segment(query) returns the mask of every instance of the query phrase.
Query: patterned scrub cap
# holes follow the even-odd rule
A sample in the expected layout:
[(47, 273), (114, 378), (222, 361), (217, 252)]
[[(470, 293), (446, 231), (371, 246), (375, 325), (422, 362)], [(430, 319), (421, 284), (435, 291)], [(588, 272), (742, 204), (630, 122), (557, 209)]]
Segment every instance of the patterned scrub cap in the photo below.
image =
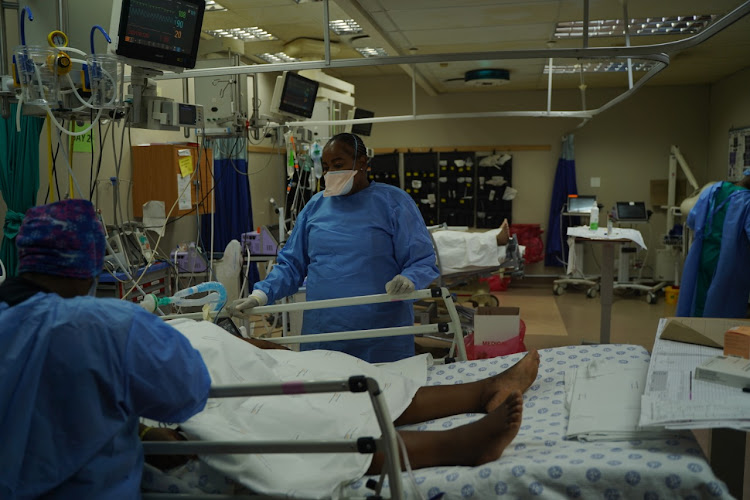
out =
[(81, 279), (97, 277), (102, 270), (105, 245), (105, 235), (92, 203), (86, 200), (70, 199), (28, 209), (16, 238), (19, 260), (18, 273), (36, 273)]

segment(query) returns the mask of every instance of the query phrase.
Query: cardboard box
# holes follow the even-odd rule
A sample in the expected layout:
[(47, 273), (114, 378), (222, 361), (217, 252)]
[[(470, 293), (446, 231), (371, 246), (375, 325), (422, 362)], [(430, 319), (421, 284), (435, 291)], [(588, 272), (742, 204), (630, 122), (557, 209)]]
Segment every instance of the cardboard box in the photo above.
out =
[(750, 360), (750, 326), (736, 326), (726, 331), (724, 338), (724, 356), (735, 356)]
[(742, 388), (750, 387), (750, 361), (745, 359), (732, 356), (716, 356), (703, 363), (695, 369), (695, 378), (698, 380), (703, 380), (735, 387)]
[(520, 329), (520, 308), (516, 307), (479, 307), (474, 316), (474, 341), (475, 345), (498, 342), (503, 342), (519, 335)]
[(667, 318), (667, 322), (664, 329), (661, 334), (660, 339), (701, 345), (720, 349), (724, 347), (725, 333), (729, 330), (737, 326), (746, 326), (750, 327), (750, 320), (746, 319), (728, 318), (704, 318), (682, 317), (675, 317), (673, 318)]

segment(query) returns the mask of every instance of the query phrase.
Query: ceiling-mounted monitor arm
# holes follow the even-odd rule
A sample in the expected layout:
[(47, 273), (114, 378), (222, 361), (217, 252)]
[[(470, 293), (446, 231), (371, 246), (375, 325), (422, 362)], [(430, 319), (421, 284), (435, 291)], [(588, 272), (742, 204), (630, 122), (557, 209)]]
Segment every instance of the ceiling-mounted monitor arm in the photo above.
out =
[[(670, 166), (670, 188), (668, 201), (670, 206), (675, 206), (675, 193), (674, 188), (676, 184), (676, 175), (672, 176), (672, 158), (679, 164), (689, 183), (696, 190), (700, 188), (688, 164), (681, 153), (680, 149), (676, 145), (671, 145)], [(675, 169), (675, 175), (676, 173), (676, 167)]]
[(674, 217), (678, 208), (676, 204), (676, 190), (677, 164), (679, 164), (688, 181), (694, 190), (698, 190), (699, 186), (689, 166), (677, 146), (673, 145), (671, 147), (669, 166), (667, 209), (667, 231), (671, 230), (674, 224)]

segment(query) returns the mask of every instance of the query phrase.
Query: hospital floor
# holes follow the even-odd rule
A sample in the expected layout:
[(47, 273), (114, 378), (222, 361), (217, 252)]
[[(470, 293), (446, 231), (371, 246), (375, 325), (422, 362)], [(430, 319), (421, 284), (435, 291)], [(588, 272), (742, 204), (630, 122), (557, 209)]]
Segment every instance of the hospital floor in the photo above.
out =
[[(590, 298), (586, 296), (586, 289), (570, 287), (561, 296), (555, 296), (552, 292), (552, 281), (545, 279), (529, 278), (512, 282), (507, 292), (495, 292), (501, 306), (510, 304), (520, 307), (521, 317), (527, 325), (525, 343), (527, 347), (540, 349), (568, 345), (580, 344), (584, 342), (599, 342), (600, 330), (601, 306), (600, 297)], [(611, 342), (641, 345), (651, 352), (653, 346), (656, 329), (660, 318), (674, 314), (674, 307), (665, 304), (663, 296), (654, 304), (648, 304), (644, 295), (638, 296), (631, 292), (626, 294), (616, 293), (613, 300), (611, 316)]]

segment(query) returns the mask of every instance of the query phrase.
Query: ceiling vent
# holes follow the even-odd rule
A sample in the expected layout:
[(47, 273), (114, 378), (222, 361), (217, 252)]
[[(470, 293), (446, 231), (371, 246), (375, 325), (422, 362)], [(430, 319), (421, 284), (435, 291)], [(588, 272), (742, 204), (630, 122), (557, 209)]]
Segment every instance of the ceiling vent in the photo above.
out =
[(463, 79), (466, 85), (481, 87), (499, 86), (508, 83), (510, 80), (510, 74), (508, 70), (504, 69), (478, 69), (465, 72), (464, 79)]

